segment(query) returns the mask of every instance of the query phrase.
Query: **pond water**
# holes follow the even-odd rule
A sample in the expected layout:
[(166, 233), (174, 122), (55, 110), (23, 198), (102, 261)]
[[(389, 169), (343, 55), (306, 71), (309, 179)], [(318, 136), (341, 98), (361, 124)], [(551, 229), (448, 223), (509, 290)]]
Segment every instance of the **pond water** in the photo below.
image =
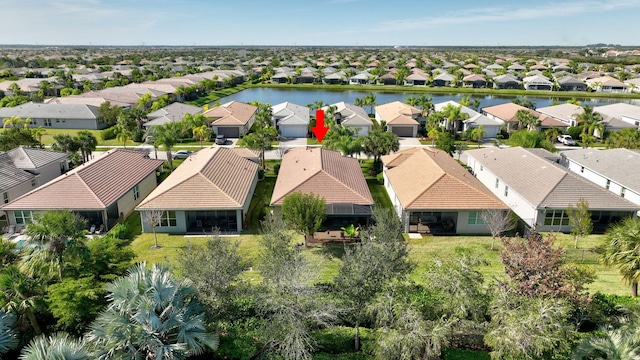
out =
[[(234, 100), (247, 103), (255, 100), (273, 105), (288, 101), (300, 105), (305, 105), (319, 101), (331, 104), (343, 101), (354, 104), (355, 99), (364, 96), (370, 91), (345, 90), (303, 89), (269, 88), (250, 88), (217, 100), (222, 103)], [(412, 96), (418, 96), (423, 93), (399, 92), (374, 92), (377, 104), (383, 104), (395, 101), (401, 101)], [(471, 99), (480, 99), (480, 108), (506, 103), (516, 98), (515, 96), (484, 95), (472, 95)], [(590, 98), (586, 97), (576, 99), (582, 101), (582, 105), (597, 106), (623, 102), (640, 105), (640, 100), (623, 99)], [(540, 97), (526, 96), (525, 98), (535, 103), (537, 108), (550, 106), (554, 101), (565, 102), (567, 98)], [(458, 101), (467, 94), (426, 94), (432, 97), (435, 104), (451, 100)]]

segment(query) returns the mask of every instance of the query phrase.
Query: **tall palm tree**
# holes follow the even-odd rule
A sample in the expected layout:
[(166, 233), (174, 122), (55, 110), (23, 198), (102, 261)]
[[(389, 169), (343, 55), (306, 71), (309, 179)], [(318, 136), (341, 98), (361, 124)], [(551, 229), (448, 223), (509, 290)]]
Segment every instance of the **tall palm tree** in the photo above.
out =
[(585, 134), (594, 135), (594, 132), (599, 122), (603, 120), (602, 115), (599, 113), (595, 112), (593, 108), (588, 105), (583, 105), (583, 111), (581, 114), (577, 114), (576, 119), (576, 123), (583, 126), (582, 133)]
[(20, 323), (28, 324), (33, 330), (35, 334), (41, 334), (41, 330), (35, 314), (38, 309), (42, 308), (44, 303), (45, 287), (44, 283), (28, 276), (21, 272), (17, 266), (12, 265), (4, 269), (0, 275), (0, 298), (4, 304), (2, 310), (16, 314)]
[(171, 172), (173, 169), (173, 164), (172, 162), (173, 158), (171, 152), (172, 148), (177, 144), (181, 130), (181, 123), (167, 123), (156, 127), (154, 134), (154, 142), (155, 142), (163, 146), (165, 149), (169, 166)]
[(126, 276), (115, 281), (107, 286), (109, 304), (106, 310), (100, 314), (92, 325), (86, 339), (96, 345), (96, 354), (98, 359), (182, 359), (200, 354), (207, 350), (216, 350), (219, 339), (207, 331), (203, 310), (197, 298), (197, 291), (188, 280), (178, 280), (169, 271), (167, 267), (157, 264), (147, 269), (145, 262), (132, 267)]
[(76, 137), (81, 153), (83, 161), (83, 163), (89, 160), (91, 156), (92, 152), (96, 150), (98, 142), (97, 138), (88, 130), (79, 131)]
[(65, 333), (55, 333), (49, 336), (41, 335), (35, 338), (21, 351), (20, 360), (48, 360), (52, 359), (63, 360), (85, 360), (90, 358), (90, 354), (84, 342), (75, 339)]
[(632, 297), (638, 297), (638, 283), (640, 280), (640, 219), (628, 217), (621, 222), (610, 228), (606, 236), (607, 240), (602, 258), (602, 262), (607, 265), (617, 267), (624, 281), (631, 285), (632, 289)]
[(196, 127), (192, 129), (193, 135), (194, 138), (200, 142), (200, 147), (202, 150), (203, 146), (203, 141), (208, 138), (211, 132), (210, 128), (206, 125), (203, 124), (202, 126)]
[[(42, 127), (40, 126), (36, 128), (31, 128), (31, 132), (34, 137), (38, 139), (38, 142), (42, 143), (42, 137), (46, 132), (46, 130)], [(26, 119), (29, 121), (30, 123), (30, 119)]]
[(462, 112), (462, 106), (455, 106), (451, 104), (447, 104), (441, 111), (445, 114), (444, 115), (447, 121), (446, 125), (446, 129), (452, 133), (455, 133), (455, 122), (463, 120), (468, 118), (468, 114)]
[(114, 126), (114, 132), (116, 135), (116, 139), (123, 144), (123, 148), (126, 148), (126, 144), (131, 138), (131, 132), (122, 125), (122, 124), (119, 123)]
[(477, 127), (472, 129), (471, 134), (471, 139), (475, 141), (477, 141), (477, 145), (478, 149), (480, 147), (480, 143), (482, 140), (482, 138), (488, 134), (486, 130), (483, 129), (482, 124)]
[(516, 117), (520, 122), (520, 127), (526, 127), (529, 131), (533, 131), (540, 123), (540, 118), (528, 110), (522, 109), (517, 111)]

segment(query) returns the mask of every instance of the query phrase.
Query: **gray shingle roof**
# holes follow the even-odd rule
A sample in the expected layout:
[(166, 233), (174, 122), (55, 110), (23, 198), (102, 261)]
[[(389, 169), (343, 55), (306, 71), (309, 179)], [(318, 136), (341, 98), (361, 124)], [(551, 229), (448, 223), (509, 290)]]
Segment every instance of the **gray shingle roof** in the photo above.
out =
[(527, 149), (516, 147), (503, 149), (492, 148), (478, 149), (467, 151), (468, 155), (472, 157), (535, 207), (539, 208), (566, 209), (569, 204), (576, 204), (582, 197), (588, 202), (591, 210), (618, 210), (639, 211), (640, 207), (568, 171), (557, 164), (541, 158)]
[(37, 169), (52, 163), (61, 161), (69, 157), (69, 155), (65, 153), (35, 148), (22, 147), (18, 147), (7, 152), (8, 155), (12, 160), (15, 166), (22, 169)]
[(640, 153), (626, 149), (610, 149), (606, 150), (586, 149), (580, 149), (578, 150), (565, 151), (561, 153), (562, 156), (613, 181), (620, 184), (625, 187), (640, 192), (640, 178), (638, 175), (638, 169), (640, 169)]
[(17, 116), (25, 119), (29, 118), (50, 119), (96, 119), (98, 116), (98, 108), (92, 105), (78, 104), (67, 104), (49, 103), (49, 104), (29, 102), (15, 107), (4, 108), (0, 108), (0, 119), (10, 117)]
[(0, 193), (8, 190), (27, 181), (34, 179), (36, 175), (23, 170), (16, 167), (10, 157), (5, 153), (0, 154)]

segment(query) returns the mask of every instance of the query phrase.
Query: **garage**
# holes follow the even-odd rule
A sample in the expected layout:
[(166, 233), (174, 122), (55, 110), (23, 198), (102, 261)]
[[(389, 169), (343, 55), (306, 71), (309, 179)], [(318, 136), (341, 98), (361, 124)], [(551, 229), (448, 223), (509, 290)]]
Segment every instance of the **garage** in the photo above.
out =
[(414, 136), (413, 129), (415, 129), (411, 126), (393, 126), (391, 130), (393, 131), (391, 132), (395, 134), (399, 137), (412, 137)]
[(228, 138), (238, 138), (239, 136), (239, 128), (237, 127), (219, 127), (221, 126), (217, 127), (218, 130), (217, 135), (224, 135)]
[(303, 138), (307, 136), (308, 130), (307, 126), (303, 125), (281, 125), (279, 129), (282, 136), (286, 138)]

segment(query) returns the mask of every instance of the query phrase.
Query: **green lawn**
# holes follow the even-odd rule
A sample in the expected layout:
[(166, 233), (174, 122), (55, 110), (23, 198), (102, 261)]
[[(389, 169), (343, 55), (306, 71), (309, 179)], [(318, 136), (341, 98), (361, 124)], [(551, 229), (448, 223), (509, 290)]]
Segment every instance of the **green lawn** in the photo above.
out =
[(383, 184), (380, 184), (377, 179), (367, 179), (367, 183), (375, 204), (382, 207), (386, 209), (393, 209), (393, 205)]
[(274, 187), (275, 187), (276, 177), (272, 176), (268, 176), (257, 183), (246, 217), (247, 226), (246, 227), (248, 232), (256, 233), (258, 232), (261, 220), (268, 210)]

